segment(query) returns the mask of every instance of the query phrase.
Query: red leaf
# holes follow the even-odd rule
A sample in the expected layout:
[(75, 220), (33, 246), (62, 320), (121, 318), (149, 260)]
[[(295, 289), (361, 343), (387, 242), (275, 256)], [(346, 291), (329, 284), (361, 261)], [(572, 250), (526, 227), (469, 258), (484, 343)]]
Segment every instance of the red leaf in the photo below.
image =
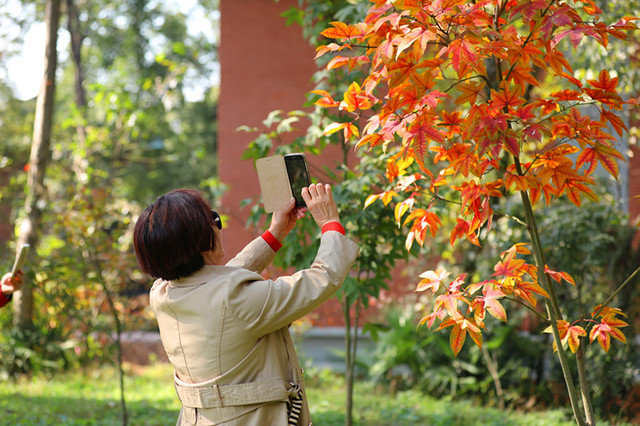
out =
[(494, 107), (501, 109), (515, 107), (524, 103), (525, 101), (522, 95), (522, 90), (520, 86), (515, 86), (509, 85), (505, 80), (500, 84), (500, 88), (498, 91), (491, 89), (491, 95)]
[(610, 78), (609, 72), (605, 69), (602, 69), (599, 75), (598, 80), (586, 80), (590, 85), (596, 89), (600, 89), (606, 92), (616, 93), (616, 87), (618, 83), (618, 77)]
[(601, 112), (601, 118), (600, 120), (603, 124), (607, 121), (613, 126), (619, 136), (622, 136), (624, 130), (629, 131), (626, 125), (620, 117), (613, 113), (609, 111), (602, 109)]

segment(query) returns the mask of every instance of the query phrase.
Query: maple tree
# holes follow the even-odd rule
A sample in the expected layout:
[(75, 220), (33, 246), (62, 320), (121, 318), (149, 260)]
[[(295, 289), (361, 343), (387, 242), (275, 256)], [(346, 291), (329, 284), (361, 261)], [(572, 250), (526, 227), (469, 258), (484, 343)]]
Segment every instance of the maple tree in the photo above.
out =
[[(349, 24), (337, 21), (320, 33), (331, 41), (317, 48), (317, 57), (332, 53), (327, 69), (365, 70), (365, 77), (350, 84), (341, 99), (323, 90), (315, 90), (318, 106), (338, 109), (352, 118), (329, 125), (324, 134), (340, 132), (357, 147), (391, 154), (385, 168), (389, 189), (368, 196), (365, 207), (379, 200), (386, 205), (394, 202), (397, 225), (407, 226), (406, 250), (425, 241), (448, 225), (437, 209), (440, 203), (457, 203), (460, 207), (450, 232), (451, 245), (462, 239), (479, 246), (483, 235), (491, 230), (495, 200), (519, 195), (526, 217), (515, 220), (527, 227), (531, 241), (517, 244), (502, 253), (492, 275), (479, 282), (463, 274), (451, 277), (447, 270), (425, 271), (416, 289), (434, 294), (433, 310), (424, 316), (420, 324), (450, 330), (450, 346), (457, 355), (468, 337), (481, 347), (487, 314), (506, 322), (505, 300), (521, 303), (550, 324), (546, 331), (552, 333), (577, 423), (594, 424), (581, 345), (583, 337), (609, 351), (611, 338), (627, 342), (620, 329), (627, 325), (624, 312), (609, 305), (621, 288), (630, 282), (631, 277), (605, 301), (575, 320), (564, 318), (556, 293), (564, 285), (580, 285), (566, 272), (554, 271), (546, 264), (533, 211), (536, 206), (548, 205), (561, 196), (580, 207), (584, 199), (596, 200), (594, 171), (599, 166), (617, 179), (622, 154), (616, 148), (617, 138), (629, 129), (617, 113), (638, 100), (624, 99), (617, 92), (618, 76), (604, 68), (595, 78), (577, 79), (563, 49), (577, 46), (585, 38), (592, 38), (606, 49), (610, 38), (624, 39), (635, 28), (636, 17), (626, 17), (610, 25), (600, 20), (601, 11), (592, 0), (491, 0), (373, 0), (364, 22)], [(582, 408), (573, 382), (565, 347), (577, 356)], [(544, 300), (546, 316), (537, 309), (538, 300)]]

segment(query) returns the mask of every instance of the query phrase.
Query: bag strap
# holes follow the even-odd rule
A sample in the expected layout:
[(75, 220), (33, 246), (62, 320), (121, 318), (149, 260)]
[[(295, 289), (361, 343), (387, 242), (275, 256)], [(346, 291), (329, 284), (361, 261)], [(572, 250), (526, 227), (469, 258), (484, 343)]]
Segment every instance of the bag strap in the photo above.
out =
[(302, 390), (300, 385), (295, 385), (291, 392), (293, 394), (290, 400), (288, 416), (288, 426), (296, 426), (302, 410)]

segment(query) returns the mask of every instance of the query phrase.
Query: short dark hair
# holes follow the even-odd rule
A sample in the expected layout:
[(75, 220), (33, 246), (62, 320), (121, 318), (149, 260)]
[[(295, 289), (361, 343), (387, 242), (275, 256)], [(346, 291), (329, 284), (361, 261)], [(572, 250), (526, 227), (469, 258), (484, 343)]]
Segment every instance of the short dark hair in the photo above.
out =
[(142, 212), (137, 221), (134, 232), (134, 245), (139, 264), (142, 271), (156, 278), (161, 278), (167, 280), (173, 280), (191, 275), (201, 269), (204, 264), (203, 252), (214, 249), (215, 243), (214, 223), (210, 206), (198, 191), (186, 189), (177, 189), (159, 197), (148, 207)]

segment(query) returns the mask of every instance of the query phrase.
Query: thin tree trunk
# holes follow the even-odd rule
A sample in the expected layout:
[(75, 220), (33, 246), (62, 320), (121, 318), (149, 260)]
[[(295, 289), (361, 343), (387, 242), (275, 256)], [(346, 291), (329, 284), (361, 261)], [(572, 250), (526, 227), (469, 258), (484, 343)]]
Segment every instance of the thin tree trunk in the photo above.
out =
[[(584, 412), (580, 405), (578, 393), (574, 384), (568, 361), (567, 355), (562, 345), (558, 328), (557, 321), (562, 319), (562, 315), (558, 303), (554, 288), (548, 276), (545, 272), (545, 262), (540, 238), (529, 197), (525, 191), (520, 192), (531, 242), (533, 247), (533, 252), (538, 272), (538, 279), (541, 286), (546, 290), (549, 295), (549, 299), (545, 301), (545, 305), (550, 322), (559, 359), (575, 420), (581, 426), (586, 425)], [(524, 175), (521, 164), (518, 158), (514, 156), (514, 161), (518, 174), (522, 176)]]
[(351, 333), (350, 309), (347, 298), (345, 294), (344, 316), (345, 324), (345, 373), (346, 397), (345, 426), (352, 426), (352, 408), (353, 404), (352, 400), (353, 392), (353, 376), (351, 356), (352, 335)]
[(74, 87), (75, 99), (77, 108), (81, 115), (82, 121), (76, 126), (76, 130), (78, 141), (78, 146), (73, 155), (72, 168), (78, 180), (82, 180), (85, 176), (86, 168), (86, 129), (84, 123), (85, 119), (84, 114), (87, 106), (86, 91), (84, 85), (84, 72), (82, 58), (82, 45), (84, 38), (81, 27), (78, 10), (73, 0), (66, 0), (67, 12), (67, 28), (70, 35), (71, 55), (75, 64), (74, 71)]
[[(46, 44), (44, 74), (37, 100), (31, 153), (30, 155), (25, 206), (25, 217), (22, 222), (18, 239), (18, 246), (27, 243), (32, 246), (31, 254), (35, 253), (40, 230), (41, 206), (46, 194), (46, 190), (44, 186), (44, 178), (51, 154), (50, 145), (55, 92), (55, 77), (57, 65), (57, 39), (60, 16), (60, 0), (49, 0), (46, 4), (45, 16), (46, 24)], [(17, 326), (24, 328), (33, 327), (33, 294), (31, 284), (25, 277), (22, 290), (16, 293), (14, 303), (15, 315), (14, 320)]]
[(591, 401), (590, 394), (586, 372), (586, 366), (583, 348), (583, 344), (586, 340), (586, 338), (580, 338), (580, 344), (577, 350), (577, 362), (579, 381), (582, 399), (586, 417), (586, 424), (590, 426), (595, 426), (596, 424), (595, 418)]
[(117, 309), (114, 302), (114, 298), (104, 277), (104, 273), (102, 263), (94, 249), (91, 248), (86, 260), (92, 263), (96, 267), (98, 276), (107, 300), (111, 314), (115, 324), (116, 330), (115, 342), (117, 354), (116, 355), (116, 364), (118, 369), (120, 394), (120, 403), (122, 415), (122, 426), (128, 426), (128, 412), (126, 403), (125, 392), (123, 358), (122, 341), (121, 343), (122, 331), (122, 323), (120, 320)]
[(485, 364), (491, 376), (495, 386), (496, 390), (496, 395), (498, 399), (500, 409), (505, 409), (505, 401), (504, 394), (499, 375), (497, 361), (492, 358), (486, 345), (482, 345), (481, 350)]
[[(73, 169), (80, 183), (86, 174), (87, 161), (86, 156), (86, 130), (83, 123), (87, 104), (86, 92), (84, 86), (84, 72), (82, 64), (82, 43), (84, 38), (77, 8), (73, 0), (66, 0), (68, 21), (67, 28), (70, 34), (71, 44), (71, 52), (75, 67), (75, 95), (76, 105), (81, 114), (82, 122), (76, 128), (78, 139), (78, 148), (73, 157)], [(116, 360), (119, 375), (120, 399), (123, 426), (128, 425), (128, 412), (126, 404), (125, 391), (122, 344), (121, 340), (123, 328), (108, 284), (103, 277), (102, 265), (95, 250), (91, 250), (88, 256), (87, 261), (98, 269), (98, 273), (114, 322), (116, 330), (115, 344), (117, 353)]]

